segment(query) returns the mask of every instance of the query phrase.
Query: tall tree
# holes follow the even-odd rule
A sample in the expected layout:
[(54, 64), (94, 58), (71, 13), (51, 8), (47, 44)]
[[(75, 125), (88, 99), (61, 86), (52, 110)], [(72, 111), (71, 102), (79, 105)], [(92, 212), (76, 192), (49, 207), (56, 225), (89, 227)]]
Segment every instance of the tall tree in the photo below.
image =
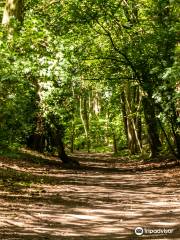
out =
[[(158, 117), (158, 105), (153, 97), (157, 87), (164, 84), (161, 75), (167, 66), (171, 66), (173, 62), (173, 58), (176, 41), (176, 32), (173, 26), (175, 19), (174, 1), (153, 1), (148, 2), (140, 1), (110, 1), (106, 2), (92, 1), (84, 1), (79, 2), (77, 1), (71, 1), (64, 10), (66, 11), (68, 17), (63, 19), (71, 25), (71, 35), (75, 41), (75, 49), (74, 53), (81, 63), (83, 74), (93, 79), (94, 74), (99, 76), (95, 78), (105, 78), (109, 81), (115, 79), (118, 81), (132, 80), (137, 82), (143, 92), (142, 97), (142, 102), (149, 140), (151, 155), (156, 156), (161, 149), (160, 133), (160, 129)], [(79, 41), (77, 37), (80, 31), (82, 35)]]

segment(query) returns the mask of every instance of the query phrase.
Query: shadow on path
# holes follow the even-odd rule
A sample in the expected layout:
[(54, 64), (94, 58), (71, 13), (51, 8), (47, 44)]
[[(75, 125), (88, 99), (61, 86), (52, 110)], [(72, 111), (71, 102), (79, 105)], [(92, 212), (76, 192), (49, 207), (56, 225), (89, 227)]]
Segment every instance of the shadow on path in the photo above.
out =
[[(94, 168), (94, 171), (86, 169), (73, 170), (61, 168), (60, 166), (50, 165), (46, 162), (39, 164), (28, 160), (16, 161), (1, 158), (0, 177), (1, 175), (0, 188), (0, 239), (22, 239), (26, 240), (41, 239), (71, 239), (77, 240), (86, 239), (94, 240), (109, 239), (127, 239), (131, 240), (138, 239), (180, 239), (180, 179), (178, 167), (171, 169), (145, 171), (145, 172), (132, 171), (122, 172), (112, 172), (107, 168), (113, 159), (104, 156), (103, 162), (104, 166), (109, 171), (98, 171), (101, 157), (96, 160), (89, 158), (89, 160), (81, 158), (82, 163), (86, 166)], [(147, 230), (170, 229), (173, 233), (163, 234), (147, 234), (140, 236), (135, 235), (134, 230), (139, 226)], [(124, 166), (119, 159), (116, 163), (116, 169), (118, 164)]]

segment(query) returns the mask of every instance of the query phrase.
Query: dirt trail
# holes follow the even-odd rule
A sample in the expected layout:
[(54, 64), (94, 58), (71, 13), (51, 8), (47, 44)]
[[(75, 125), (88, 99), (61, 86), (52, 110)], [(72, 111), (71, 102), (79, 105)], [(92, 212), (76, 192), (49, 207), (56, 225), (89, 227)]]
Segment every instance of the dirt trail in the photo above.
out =
[[(19, 180), (19, 185), (10, 183), (9, 181), (0, 183), (0, 240), (9, 239), (13, 240), (20, 239), (26, 240), (51, 239), (72, 239), (77, 240), (88, 239), (92, 240), (111, 239), (180, 239), (180, 176), (178, 167), (168, 170), (154, 170), (142, 172), (135, 171), (123, 172), (98, 171), (99, 168), (108, 169), (113, 166), (117, 169), (125, 165), (122, 160), (113, 158), (109, 155), (93, 155), (87, 156), (83, 154), (78, 156), (82, 164), (89, 166), (93, 166), (96, 171), (63, 169), (56, 166), (41, 165), (33, 163), (24, 160), (11, 162), (7, 159), (1, 159), (1, 168), (22, 173), (40, 180), (34, 182), (29, 186), (24, 186)], [(148, 230), (162, 230), (171, 231), (174, 233), (160, 234), (145, 234), (141, 236), (135, 235), (134, 230), (137, 227), (142, 227)], [(134, 164), (128, 163), (125, 168)]]

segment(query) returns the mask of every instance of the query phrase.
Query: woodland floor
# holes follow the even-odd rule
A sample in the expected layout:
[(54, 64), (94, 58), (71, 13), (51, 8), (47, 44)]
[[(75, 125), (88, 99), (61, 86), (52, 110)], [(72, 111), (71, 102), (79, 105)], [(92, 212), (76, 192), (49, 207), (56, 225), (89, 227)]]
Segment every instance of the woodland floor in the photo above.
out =
[[(173, 160), (168, 160), (145, 163), (142, 161), (131, 160), (126, 157), (112, 157), (111, 154), (74, 154), (72, 157), (79, 160), (82, 166), (79, 170), (68, 169), (58, 162), (56, 158), (38, 155), (33, 157), (30, 152), (25, 152), (22, 158), (16, 159), (5, 157), (0, 157), (0, 240), (7, 239), (14, 240), (19, 239), (28, 240), (45, 239), (57, 240), (62, 239), (79, 240), (88, 239), (92, 240), (111, 239), (123, 239), (127, 240), (142, 239), (180, 239), (180, 171), (179, 164)], [(163, 234), (145, 234), (141, 236), (136, 236), (133, 230), (137, 227), (142, 227), (147, 229), (162, 230), (172, 229), (173, 233)]]

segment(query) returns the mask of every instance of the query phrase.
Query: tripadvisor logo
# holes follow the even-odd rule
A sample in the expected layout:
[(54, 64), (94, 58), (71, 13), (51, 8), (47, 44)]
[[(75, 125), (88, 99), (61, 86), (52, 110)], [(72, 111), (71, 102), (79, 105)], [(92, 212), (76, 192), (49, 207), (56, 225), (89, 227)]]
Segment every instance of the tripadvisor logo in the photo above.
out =
[(170, 229), (164, 228), (160, 229), (162, 228), (156, 229), (151, 229), (139, 227), (136, 227), (135, 230), (135, 234), (138, 236), (140, 236), (144, 234), (145, 235), (158, 234), (162, 235), (167, 234), (172, 234), (174, 230), (175, 229)]
[(138, 236), (143, 235), (144, 231), (142, 227), (136, 227), (135, 230), (135, 234), (138, 235)]

